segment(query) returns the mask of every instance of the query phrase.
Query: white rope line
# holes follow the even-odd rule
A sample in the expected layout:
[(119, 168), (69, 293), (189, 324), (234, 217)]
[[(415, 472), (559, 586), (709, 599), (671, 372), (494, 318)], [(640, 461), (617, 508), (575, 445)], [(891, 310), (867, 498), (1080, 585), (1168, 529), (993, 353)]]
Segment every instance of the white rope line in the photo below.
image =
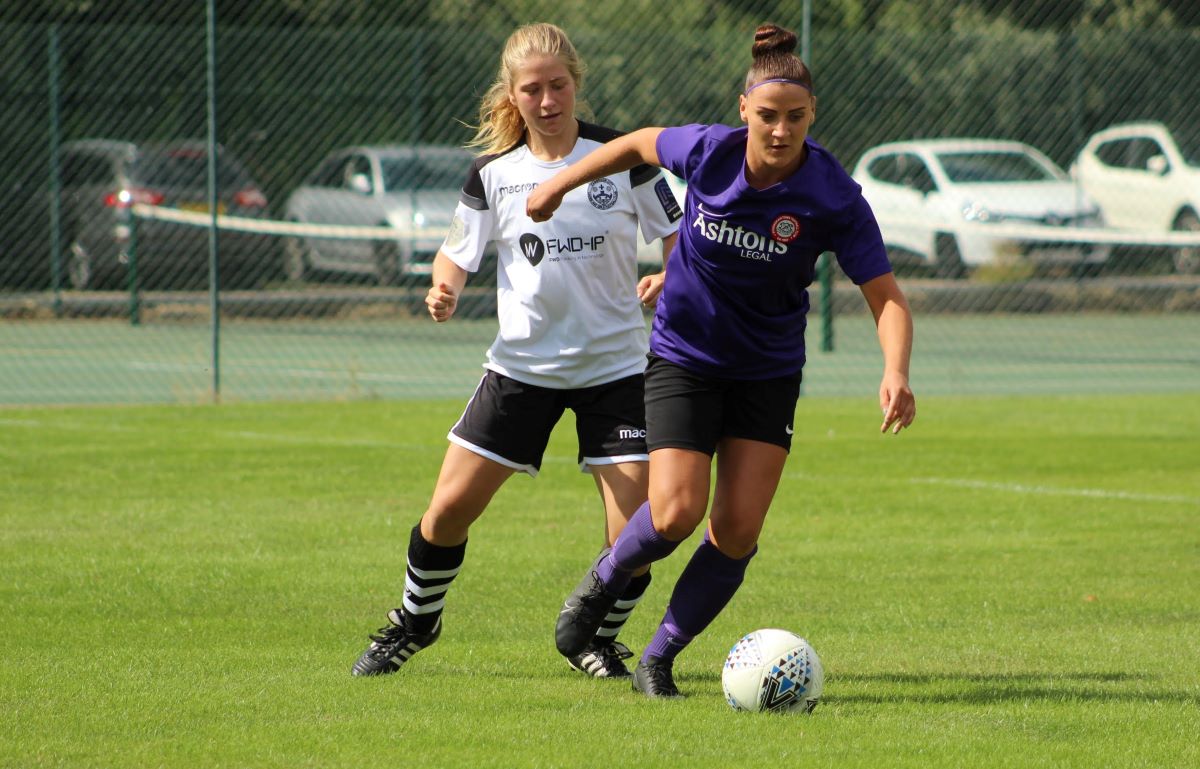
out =
[[(218, 229), (254, 233), (322, 238), (368, 239), (443, 239), (446, 234), (446, 228), (417, 227), (402, 229), (392, 227), (309, 224), (217, 214), (216, 221)], [(136, 204), (131, 208), (135, 217), (148, 220), (163, 221), (198, 227), (208, 227), (213, 223), (211, 214), (143, 204)]]

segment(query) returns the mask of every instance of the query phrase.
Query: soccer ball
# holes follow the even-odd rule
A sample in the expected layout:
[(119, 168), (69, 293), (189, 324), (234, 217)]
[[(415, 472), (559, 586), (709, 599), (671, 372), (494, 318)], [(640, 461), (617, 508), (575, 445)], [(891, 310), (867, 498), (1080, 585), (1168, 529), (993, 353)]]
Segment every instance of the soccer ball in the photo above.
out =
[(805, 639), (789, 631), (778, 629), (760, 629), (745, 635), (734, 644), (725, 661), (722, 673), (722, 684), (727, 703), (736, 710), (785, 712), (790, 711), (810, 712), (815, 708), (822, 693), (824, 676), (822, 665), (816, 653)]

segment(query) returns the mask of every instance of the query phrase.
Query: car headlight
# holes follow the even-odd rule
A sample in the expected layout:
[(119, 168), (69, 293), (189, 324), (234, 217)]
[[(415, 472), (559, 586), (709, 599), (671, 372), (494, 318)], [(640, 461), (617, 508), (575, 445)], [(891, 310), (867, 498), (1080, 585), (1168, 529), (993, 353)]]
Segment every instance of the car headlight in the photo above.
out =
[(998, 222), (1003, 220), (1005, 216), (991, 211), (983, 205), (971, 201), (967, 201), (963, 206), (961, 212), (964, 219), (968, 221), (989, 222)]
[(414, 212), (413, 217), (413, 222), (416, 227), (423, 227), (426, 222), (426, 216), (421, 212)]

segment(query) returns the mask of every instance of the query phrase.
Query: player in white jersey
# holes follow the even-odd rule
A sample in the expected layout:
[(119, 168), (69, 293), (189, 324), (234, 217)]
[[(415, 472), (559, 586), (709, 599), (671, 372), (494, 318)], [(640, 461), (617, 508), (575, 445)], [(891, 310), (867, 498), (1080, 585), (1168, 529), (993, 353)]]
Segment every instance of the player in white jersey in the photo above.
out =
[[(438, 640), (447, 590), (463, 564), (469, 527), (482, 513), (503, 482), (519, 471), (536, 477), (551, 432), (566, 408), (575, 412), (579, 467), (593, 476), (605, 510), (605, 540), (610, 545), (647, 496), (648, 466), (643, 398), (647, 337), (642, 307), (655, 304), (662, 287), (663, 273), (638, 278), (636, 254), (639, 234), (648, 242), (662, 237), (665, 260), (675, 240), (680, 208), (660, 171), (648, 165), (600, 179), (566, 197), (554, 221), (535, 224), (526, 214), (526, 197), (534, 187), (620, 133), (577, 120), (574, 110), (583, 67), (566, 33), (550, 23), (519, 27), (506, 43), (498, 76), (481, 104), (481, 126), (472, 145), (484, 148), (471, 167), (446, 240), (436, 258), (426, 305), (435, 322), (452, 318), (470, 272), (477, 271), (487, 244), (496, 245), (499, 331), (487, 354), (484, 378), (448, 437), (450, 441), (430, 504), (410, 535), (403, 604), (388, 613), (389, 625), (378, 631), (351, 671), (357, 676), (393, 673), (414, 654)], [(574, 669), (599, 678), (629, 676), (623, 660), (633, 655), (615, 637), (650, 582), (648, 569), (631, 581), (588, 648), (567, 659)]]

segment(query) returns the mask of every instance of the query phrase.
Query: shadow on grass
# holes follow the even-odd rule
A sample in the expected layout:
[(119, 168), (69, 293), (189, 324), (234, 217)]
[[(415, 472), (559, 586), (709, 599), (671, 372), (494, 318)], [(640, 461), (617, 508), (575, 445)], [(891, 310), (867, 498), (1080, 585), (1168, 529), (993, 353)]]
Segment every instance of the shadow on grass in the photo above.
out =
[[(1099, 672), (1071, 672), (995, 674), (994, 673), (883, 673), (831, 675), (826, 680), (826, 693), (831, 702), (880, 704), (919, 702), (935, 704), (984, 704), (1031, 701), (1076, 702), (1174, 702), (1200, 705), (1200, 695), (1188, 691), (1147, 687), (1143, 685), (1156, 677), (1141, 673)], [(720, 672), (688, 673), (686, 680), (720, 683)]]

